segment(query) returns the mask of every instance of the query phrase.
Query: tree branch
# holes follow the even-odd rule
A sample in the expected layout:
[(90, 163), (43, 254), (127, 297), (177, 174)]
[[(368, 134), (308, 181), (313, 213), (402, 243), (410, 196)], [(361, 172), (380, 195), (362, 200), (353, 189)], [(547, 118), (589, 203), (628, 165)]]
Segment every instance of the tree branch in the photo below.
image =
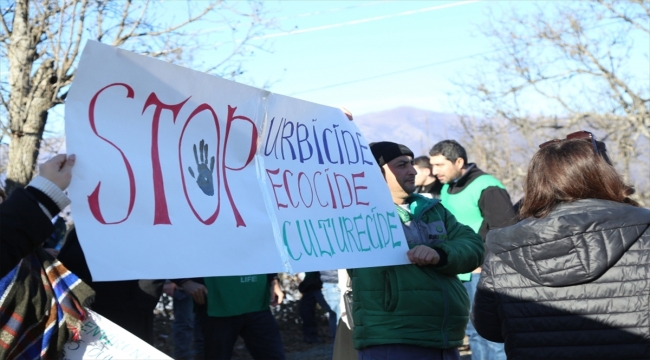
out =
[(126, 24), (125, 21), (128, 15), (128, 9), (130, 5), (130, 0), (126, 5), (123, 12), (119, 30), (113, 42), (113, 46), (119, 46), (123, 44), (127, 40), (131, 37), (131, 35), (135, 30), (135, 29), (139, 28), (141, 23), (145, 16), (148, 7), (150, 2), (151, 1), (147, 0), (144, 5), (139, 17), (133, 24), (128, 34), (124, 36), (121, 36), (122, 32), (125, 28)]
[[(83, 34), (85, 27), (86, 14), (88, 9), (88, 0), (83, 0), (79, 14), (79, 19), (76, 33), (74, 33), (72, 25), (70, 28), (70, 36), (67, 49), (66, 49), (62, 64), (60, 67), (59, 78), (63, 79), (73, 65), (79, 54), (80, 47), (83, 39)], [(62, 87), (62, 84), (58, 85)], [(56, 92), (58, 94), (58, 88)]]
[[(640, 23), (634, 19), (623, 13), (615, 9), (612, 3), (608, 2), (604, 0), (597, 0), (597, 2), (609, 10), (616, 17), (629, 23), (635, 27), (645, 32), (650, 33), (650, 27), (645, 27)], [(645, 10), (646, 14), (650, 17), (650, 6), (648, 6), (646, 2), (639, 1), (635, 3), (637, 3)]]
[[(200, 19), (205, 15), (211, 11), (216, 7), (217, 3), (213, 3), (208, 6), (199, 14), (183, 22), (169, 27), (163, 30), (157, 31), (147, 31), (135, 34), (135, 32), (138, 28), (140, 24), (142, 17), (136, 21), (127, 35), (117, 38), (113, 42), (115, 46), (119, 46), (125, 42), (130, 38), (135, 37), (143, 37), (147, 36), (152, 37), (158, 36), (170, 33)], [(144, 16), (144, 9), (143, 14)]]
[[(82, 0), (78, 15), (77, 14), (77, 6), (80, 0), (73, 0), (70, 4), (73, 10), (70, 16), (69, 36), (66, 41), (65, 50), (58, 49), (56, 58), (58, 66), (56, 68), (57, 77), (52, 94), (51, 100), (54, 104), (63, 102), (59, 97), (59, 90), (68, 83), (69, 78), (67, 74), (70, 69), (73, 65), (78, 53), (82, 39), (88, 5), (88, 0)], [(78, 25), (75, 33), (75, 23)], [(59, 32), (63, 35), (63, 30)]]
[(97, 6), (98, 6), (97, 13), (97, 34), (95, 39), (100, 42), (101, 42), (102, 39), (104, 35), (103, 23), (104, 19), (104, 13), (106, 6), (106, 4), (102, 2), (99, 2)]
[(7, 13), (3, 14), (0, 17), (0, 18), (4, 32), (5, 33), (0, 36), (0, 41), (4, 42), (5, 40), (11, 36), (11, 31), (10, 31), (5, 19), (5, 15), (9, 13), (9, 10)]
[(9, 105), (6, 101), (3, 95), (2, 96), (2, 92), (0, 92), (0, 102), (6, 110), (8, 113), (9, 111)]
[[(129, 9), (131, 5), (131, 0), (127, 0), (125, 3), (121, 16), (117, 31), (116, 38), (120, 38), (121, 37), (122, 31), (124, 31), (126, 25), (126, 21), (128, 18), (129, 13)], [(145, 4), (144, 9), (146, 10), (149, 1), (147, 0)], [(141, 14), (140, 19), (137, 20), (139, 21), (144, 15), (144, 10)], [(113, 46), (116, 46), (114, 42), (113, 41)]]

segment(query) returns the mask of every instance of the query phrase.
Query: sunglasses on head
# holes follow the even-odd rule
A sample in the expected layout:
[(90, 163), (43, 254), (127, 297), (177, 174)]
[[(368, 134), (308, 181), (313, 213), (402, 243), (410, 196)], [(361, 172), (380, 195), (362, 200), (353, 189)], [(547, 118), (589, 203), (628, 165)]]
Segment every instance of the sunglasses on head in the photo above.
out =
[(599, 156), (599, 152), (594, 135), (590, 132), (582, 130), (584, 131), (579, 131), (568, 134), (565, 139), (554, 139), (543, 143), (539, 145), (540, 149), (552, 144), (558, 143), (567, 140), (572, 140), (581, 139), (590, 140), (593, 146), (595, 153)]

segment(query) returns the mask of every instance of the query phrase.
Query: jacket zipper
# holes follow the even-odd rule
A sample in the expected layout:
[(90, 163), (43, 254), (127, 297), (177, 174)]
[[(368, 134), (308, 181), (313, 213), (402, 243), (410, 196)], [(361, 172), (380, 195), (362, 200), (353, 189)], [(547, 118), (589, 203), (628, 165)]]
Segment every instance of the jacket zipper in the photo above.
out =
[[(430, 205), (426, 208), (421, 211), (420, 212), (417, 217), (415, 222), (416, 224), (416, 228), (418, 232), (418, 234), (421, 240), (423, 239), (423, 237), (421, 231), (421, 230), (418, 225), (421, 219), (422, 214), (432, 209), (435, 205), (434, 203), (434, 205)], [(428, 241), (428, 237), (424, 239)], [(424, 241), (423, 244), (425, 243)]]
[[(448, 348), (448, 335), (446, 329), (446, 324), (448, 319), (449, 307), (448, 295), (445, 287), (440, 280), (436, 276), (436, 279), (441, 289), (443, 295), (444, 309), (444, 313), (443, 320), (441, 326), (441, 332), (443, 340), (443, 344), (444, 348)], [(416, 219), (416, 227), (421, 239), (422, 239), (421, 231), (418, 224), (421, 219), (422, 214), (432, 209), (436, 204), (429, 206), (421, 211), (418, 215)]]

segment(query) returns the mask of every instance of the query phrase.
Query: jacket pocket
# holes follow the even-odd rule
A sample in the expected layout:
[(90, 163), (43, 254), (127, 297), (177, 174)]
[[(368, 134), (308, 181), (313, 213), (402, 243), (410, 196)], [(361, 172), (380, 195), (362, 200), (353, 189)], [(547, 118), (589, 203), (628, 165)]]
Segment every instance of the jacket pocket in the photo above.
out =
[(397, 279), (394, 271), (384, 271), (384, 309), (391, 312), (395, 310), (397, 306), (399, 290), (398, 289)]

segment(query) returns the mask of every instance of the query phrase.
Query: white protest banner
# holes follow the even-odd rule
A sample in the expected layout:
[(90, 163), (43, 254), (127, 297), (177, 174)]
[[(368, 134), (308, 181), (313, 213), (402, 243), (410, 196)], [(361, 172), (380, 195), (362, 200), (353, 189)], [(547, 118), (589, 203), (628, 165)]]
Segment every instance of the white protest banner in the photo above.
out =
[(67, 343), (64, 347), (63, 360), (69, 360), (94, 359), (172, 359), (165, 354), (134, 335), (128, 332), (102, 316), (86, 308), (86, 310), (89, 316), (83, 323), (81, 330), (81, 340)]
[(78, 156), (69, 190), (77, 232), (94, 280), (158, 279), (288, 272), (405, 264), (407, 247), (388, 189), (368, 146), (353, 121), (349, 121), (341, 110), (286, 97), (94, 42), (87, 42), (65, 107), (67, 151)]

